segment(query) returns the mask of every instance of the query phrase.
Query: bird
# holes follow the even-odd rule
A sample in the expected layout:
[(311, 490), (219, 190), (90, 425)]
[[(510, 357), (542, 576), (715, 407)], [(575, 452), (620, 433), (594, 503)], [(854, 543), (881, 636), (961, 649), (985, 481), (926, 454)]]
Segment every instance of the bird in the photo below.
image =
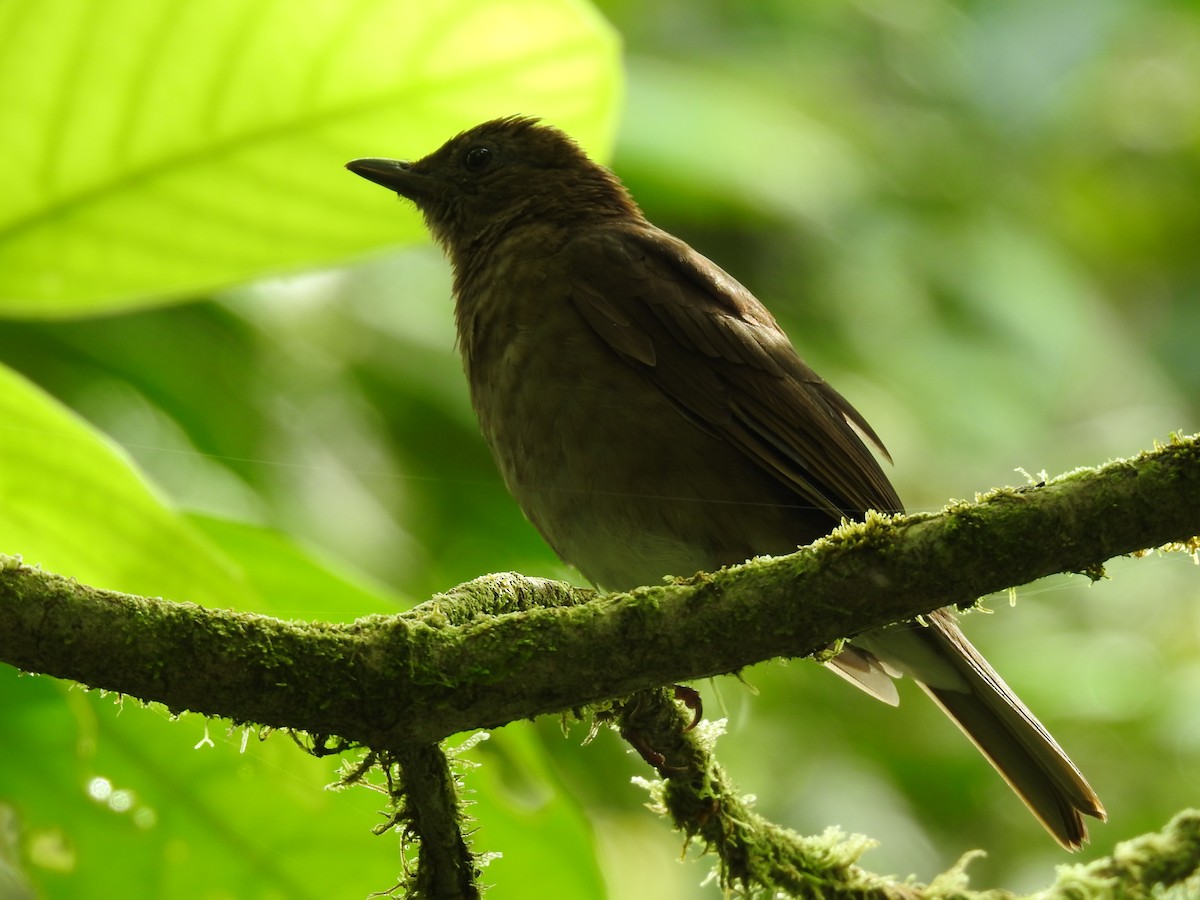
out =
[[(417, 161), (362, 157), (345, 164), (350, 171), (414, 203), (451, 264), (457, 340), (475, 414), (504, 482), (524, 513), (558, 556), (598, 587), (619, 592), (768, 555), (788, 554), (869, 511), (902, 512), (904, 507), (872, 449), (891, 462), (883, 443), (859, 411), (805, 363), (768, 309), (732, 276), (683, 241), (650, 223), (621, 180), (560, 129), (528, 116), (513, 115), (468, 128)], [(1088, 838), (1083, 816), (1107, 818), (1099, 798), (1063, 750), (964, 635), (950, 609), (942, 609), (915, 621), (856, 635), (827, 665), (873, 696), (893, 705), (899, 701), (893, 679), (908, 674), (965, 733), (1063, 848), (1077, 851)]]

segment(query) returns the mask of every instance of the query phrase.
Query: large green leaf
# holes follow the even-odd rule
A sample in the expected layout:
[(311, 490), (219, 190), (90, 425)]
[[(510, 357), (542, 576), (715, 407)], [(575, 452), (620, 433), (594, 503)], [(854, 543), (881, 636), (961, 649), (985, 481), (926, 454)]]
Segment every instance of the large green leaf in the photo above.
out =
[(225, 606), (251, 606), (253, 592), (237, 567), (149, 486), (122, 450), (71, 411), (10, 370), (0, 366), (0, 552), (21, 555), (28, 562), (99, 587)]
[[(515, 900), (542, 896), (589, 900), (606, 896), (604, 880), (596, 859), (597, 847), (593, 829), (579, 803), (559, 779), (531, 723), (516, 723), (491, 734), (491, 739), (464, 755), (467, 760), (481, 762), (481, 767), (465, 771), (466, 811), (478, 829), (471, 838), (475, 852), (501, 854), (483, 873), (482, 881), (490, 886), (485, 895), (490, 900)], [(585, 753), (587, 749), (575, 745), (574, 752)]]
[(269, 528), (206, 515), (189, 514), (188, 520), (224, 551), (227, 557), (239, 564), (246, 578), (256, 588), (254, 611), (286, 619), (336, 621), (348, 621), (373, 613), (387, 614), (412, 606), (383, 586), (314, 548), (303, 547), (294, 538)]
[(415, 216), (401, 216), (387, 195), (342, 171), (344, 161), (364, 155), (416, 156), (428, 152), (456, 131), (490, 117), (515, 113), (541, 115), (562, 125), (600, 153), (609, 145), (618, 90), (617, 40), (592, 7), (575, 0), (500, 0), (441, 2), (306, 0), (273, 3), (238, 0), (12, 0), (0, 5), (0, 198), (0, 313), (57, 317), (125, 308), (203, 291), (270, 273), (344, 259), (421, 234)]
[(48, 678), (19, 679), (12, 670), (0, 671), (0, 742), (4, 748), (0, 768), (0, 810), (8, 808), (25, 851), (22, 867), (44, 896), (83, 899), (116, 897), (174, 897), (302, 898), (361, 897), (392, 885), (399, 869), (395, 835), (377, 838), (369, 830), (379, 819), (380, 798), (363, 791), (330, 792), (321, 789), (334, 779), (335, 761), (305, 756), (281, 733), (264, 742), (195, 716), (174, 721), (158, 708), (140, 708), (135, 701), (82, 694)]
[[(401, 871), (398, 834), (373, 835), (385, 798), (360, 786), (333, 793), (322, 788), (335, 780), (336, 759), (306, 757), (282, 733), (265, 740), (192, 715), (173, 721), (159, 709), (78, 692), (48, 678), (19, 678), (12, 670), (0, 670), (0, 824), (11, 830), (25, 852), (15, 865), (46, 897), (88, 900), (116, 897), (207, 898), (358, 898), (392, 887)], [(496, 898), (555, 896), (580, 900), (604, 896), (587, 818), (555, 781), (528, 729), (517, 726), (465, 755), (483, 762), (482, 768), (467, 768), (465, 778), (476, 828), (472, 841), (475, 851), (502, 854), (483, 874)], [(0, 879), (0, 898), (13, 896)]]

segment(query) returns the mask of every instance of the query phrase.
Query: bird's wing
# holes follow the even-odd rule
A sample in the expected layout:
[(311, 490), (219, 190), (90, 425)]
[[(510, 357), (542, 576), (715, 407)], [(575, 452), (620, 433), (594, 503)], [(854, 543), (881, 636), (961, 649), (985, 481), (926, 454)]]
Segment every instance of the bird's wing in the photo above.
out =
[(571, 279), (571, 303), (609, 346), (661, 390), (685, 416), (704, 429), (735, 444), (806, 502), (837, 517), (858, 517), (864, 510), (899, 511), (902, 503), (860, 434), (887, 456), (885, 448), (863, 417), (800, 359), (770, 313), (737, 281), (683, 242), (649, 225), (583, 231), (566, 246), (572, 271), (587, 275)]

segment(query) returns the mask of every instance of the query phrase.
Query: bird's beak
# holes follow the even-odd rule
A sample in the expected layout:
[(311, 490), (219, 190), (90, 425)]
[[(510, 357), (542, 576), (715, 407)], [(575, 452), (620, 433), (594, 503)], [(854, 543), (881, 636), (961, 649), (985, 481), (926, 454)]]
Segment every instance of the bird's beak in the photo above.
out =
[(349, 161), (345, 167), (352, 172), (368, 180), (395, 192), (400, 195), (415, 200), (428, 194), (432, 188), (432, 178), (413, 170), (411, 162), (381, 158), (363, 158)]

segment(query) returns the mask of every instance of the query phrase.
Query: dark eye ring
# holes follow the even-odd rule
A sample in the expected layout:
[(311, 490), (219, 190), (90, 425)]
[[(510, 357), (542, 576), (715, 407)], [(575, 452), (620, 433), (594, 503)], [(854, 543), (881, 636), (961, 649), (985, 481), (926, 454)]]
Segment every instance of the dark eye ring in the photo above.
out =
[(467, 168), (473, 171), (478, 171), (485, 167), (490, 161), (492, 156), (492, 152), (490, 148), (483, 146), (477, 146), (469, 149), (466, 154), (464, 161)]

